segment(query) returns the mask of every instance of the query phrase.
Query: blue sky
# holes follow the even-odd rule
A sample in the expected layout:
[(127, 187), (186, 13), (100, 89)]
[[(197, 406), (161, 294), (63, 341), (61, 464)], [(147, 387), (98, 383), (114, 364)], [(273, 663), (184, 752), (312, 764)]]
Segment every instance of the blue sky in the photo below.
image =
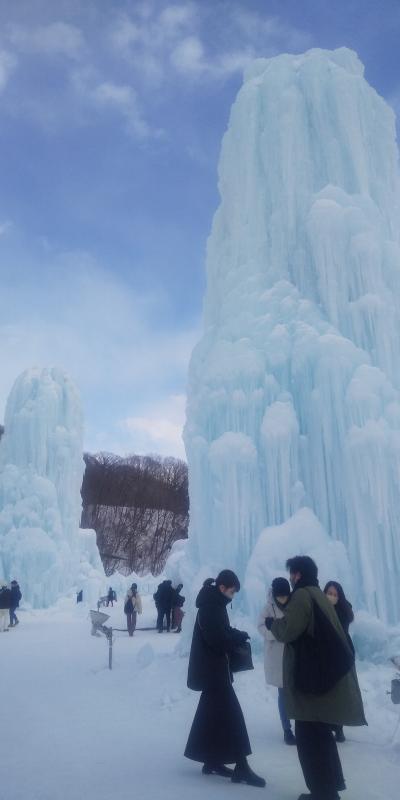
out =
[(86, 417), (86, 448), (121, 452), (154, 452), (183, 455), (180, 433), (184, 417), (186, 373), (191, 350), (200, 333), (202, 299), (205, 287), (204, 262), (205, 244), (217, 202), (217, 165), (220, 143), (241, 78), (242, 68), (251, 58), (318, 47), (354, 47), (365, 64), (367, 79), (396, 110), (400, 108), (400, 0), (194, 0), (190, 2), (145, 0), (1, 0), (0, 11), (0, 422), (12, 382), (28, 366), (56, 364), (66, 369), (80, 388)]

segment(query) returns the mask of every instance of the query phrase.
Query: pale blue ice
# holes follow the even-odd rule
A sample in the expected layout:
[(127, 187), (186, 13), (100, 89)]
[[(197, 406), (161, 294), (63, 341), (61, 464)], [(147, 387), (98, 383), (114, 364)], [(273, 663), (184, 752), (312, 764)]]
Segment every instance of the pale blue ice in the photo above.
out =
[(298, 550), (317, 556), (324, 576), (344, 580), (356, 605), (392, 624), (400, 619), (400, 184), (394, 113), (363, 77), (363, 67), (355, 53), (343, 48), (332, 52), (319, 50), (256, 61), (249, 69), (234, 105), (222, 146), (219, 168), (220, 205), (215, 215), (208, 244), (203, 336), (191, 358), (185, 440), (189, 464), (191, 517), (188, 552), (192, 564), (199, 568), (232, 566), (246, 582), (249, 597), (259, 569), (266, 578)]

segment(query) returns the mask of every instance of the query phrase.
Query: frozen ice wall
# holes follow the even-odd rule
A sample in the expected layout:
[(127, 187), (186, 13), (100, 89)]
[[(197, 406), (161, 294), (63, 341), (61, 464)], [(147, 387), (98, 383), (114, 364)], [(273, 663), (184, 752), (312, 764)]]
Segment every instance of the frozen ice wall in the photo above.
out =
[(8, 580), (15, 577), (21, 584), (25, 599), (35, 606), (48, 606), (73, 588), (83, 588), (87, 598), (97, 590), (99, 575), (104, 574), (93, 534), (79, 531), (81, 508), (80, 492), (84, 467), (82, 455), (83, 425), (80, 398), (73, 384), (60, 369), (28, 369), (15, 382), (7, 403), (5, 418), (5, 432), (0, 444), (0, 576)]
[(303, 506), (311, 511), (302, 517), (304, 532), (312, 523), (313, 541), (337, 540), (344, 545), (332, 576), (349, 580), (346, 550), (353, 574), (352, 599), (388, 623), (400, 618), (400, 326), (399, 171), (393, 112), (366, 81), (356, 53), (343, 48), (332, 52), (319, 50), (256, 61), (247, 71), (224, 137), (219, 168), (220, 206), (216, 212), (208, 245), (204, 334), (191, 359), (185, 439), (190, 471), (191, 518), (189, 552), (193, 564), (235, 567), (250, 587), (255, 579), (251, 558), (263, 529), (268, 528), (258, 552), (268, 561), (270, 529), (282, 543), (282, 569), (287, 552), (287, 531), (293, 530), (293, 553), (311, 546), (291, 521)]

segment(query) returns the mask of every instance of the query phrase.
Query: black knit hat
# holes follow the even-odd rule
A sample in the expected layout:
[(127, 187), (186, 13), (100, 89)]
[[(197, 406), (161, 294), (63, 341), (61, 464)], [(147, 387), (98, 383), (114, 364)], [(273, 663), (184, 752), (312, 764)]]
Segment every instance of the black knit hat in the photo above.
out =
[(286, 578), (281, 577), (275, 578), (272, 582), (272, 591), (274, 598), (281, 597), (286, 597), (290, 596), (291, 592), (290, 584)]

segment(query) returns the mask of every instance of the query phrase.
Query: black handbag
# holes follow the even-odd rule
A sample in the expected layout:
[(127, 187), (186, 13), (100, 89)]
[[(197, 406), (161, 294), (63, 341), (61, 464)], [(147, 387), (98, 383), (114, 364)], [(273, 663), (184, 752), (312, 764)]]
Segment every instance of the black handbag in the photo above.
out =
[(254, 668), (252, 657), (251, 645), (249, 641), (245, 641), (239, 644), (235, 644), (233, 650), (230, 652), (229, 657), (230, 668), (233, 673), (255, 669)]
[(294, 683), (296, 690), (306, 694), (321, 695), (330, 691), (350, 670), (354, 664), (354, 654), (316, 602), (312, 600), (314, 623), (313, 636), (306, 632), (294, 642), (295, 656)]
[[(252, 658), (251, 646), (249, 641), (242, 641), (234, 643), (233, 647), (228, 656), (230, 670), (233, 673), (250, 670), (254, 669)], [(201, 632), (203, 630), (200, 624), (199, 617), (199, 612), (196, 620)]]

